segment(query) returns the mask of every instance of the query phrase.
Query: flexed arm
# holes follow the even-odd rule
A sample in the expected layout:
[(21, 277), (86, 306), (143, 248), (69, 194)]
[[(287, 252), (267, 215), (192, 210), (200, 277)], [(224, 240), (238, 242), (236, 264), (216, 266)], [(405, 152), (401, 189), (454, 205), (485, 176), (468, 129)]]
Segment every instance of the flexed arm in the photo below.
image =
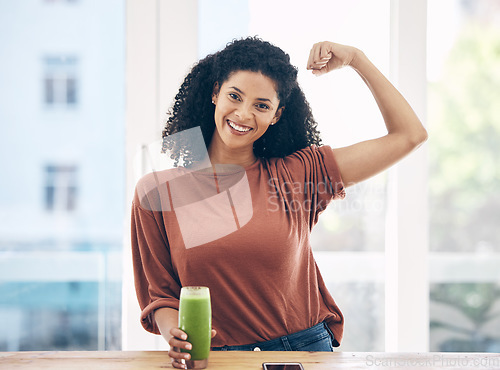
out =
[(381, 112), (388, 132), (385, 136), (351, 145), (343, 148), (334, 149), (335, 155), (345, 186), (349, 186), (364, 180), (390, 167), (419, 146), (427, 140), (427, 132), (409, 104), (399, 92), (371, 62), (360, 50), (353, 47), (325, 41), (314, 45), (311, 50), (307, 67), (314, 74), (319, 76), (345, 66), (350, 66), (360, 75), (371, 91)]

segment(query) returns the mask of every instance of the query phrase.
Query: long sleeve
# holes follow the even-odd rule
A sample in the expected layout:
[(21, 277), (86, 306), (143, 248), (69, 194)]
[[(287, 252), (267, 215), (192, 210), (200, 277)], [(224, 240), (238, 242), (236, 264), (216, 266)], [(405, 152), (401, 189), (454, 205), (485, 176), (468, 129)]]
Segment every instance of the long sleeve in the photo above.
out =
[(155, 310), (162, 307), (179, 308), (180, 282), (172, 263), (170, 249), (162, 217), (162, 212), (147, 210), (141, 207), (136, 190), (131, 213), (131, 239), (135, 286), (137, 296), (141, 310), (141, 323), (146, 330), (156, 334), (160, 334), (153, 316)]

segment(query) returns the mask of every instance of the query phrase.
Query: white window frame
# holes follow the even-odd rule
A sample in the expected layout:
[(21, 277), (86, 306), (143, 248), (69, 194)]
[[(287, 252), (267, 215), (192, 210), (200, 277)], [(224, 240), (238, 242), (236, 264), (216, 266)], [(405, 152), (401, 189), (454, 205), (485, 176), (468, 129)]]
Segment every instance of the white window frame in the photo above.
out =
[[(127, 156), (126, 199), (128, 216), (138, 172), (136, 159), (142, 147), (160, 139), (166, 112), (186, 72), (183, 66), (190, 66), (197, 61), (198, 15), (198, 0), (126, 0), (126, 69), (127, 133), (126, 146)], [(429, 334), (428, 242), (427, 179), (427, 152), (425, 145), (390, 170), (390, 185), (386, 231), (385, 275), (386, 287), (386, 335), (385, 351), (428, 352)], [(426, 17), (427, 1), (391, 0), (391, 79), (407, 99), (424, 123), (426, 119)], [(122, 349), (127, 350), (145, 350), (166, 349), (167, 345), (161, 337), (149, 334), (141, 326), (139, 320), (140, 313), (134, 289), (130, 247), (130, 231), (127, 227), (124, 237), (123, 272)]]
[[(385, 352), (424, 352), (429, 350), (429, 326), (428, 231), (428, 193), (427, 146), (424, 145), (402, 161), (389, 171), (389, 194), (386, 224), (386, 247), (385, 251), (386, 267), (386, 313), (385, 317), (386, 329)], [(410, 103), (420, 120), (426, 125), (427, 89), (426, 55), (427, 51), (427, 1), (401, 0), (391, 0), (391, 80)]]

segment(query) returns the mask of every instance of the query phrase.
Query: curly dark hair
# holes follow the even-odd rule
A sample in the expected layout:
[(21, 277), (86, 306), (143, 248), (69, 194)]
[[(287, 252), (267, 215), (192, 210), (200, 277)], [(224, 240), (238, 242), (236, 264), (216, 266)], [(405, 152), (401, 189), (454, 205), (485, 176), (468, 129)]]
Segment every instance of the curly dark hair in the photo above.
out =
[(200, 126), (204, 141), (207, 149), (211, 141), (215, 128), (214, 116), (215, 108), (211, 101), (215, 83), (221, 86), (233, 72), (240, 71), (260, 72), (275, 82), (280, 107), (286, 106), (278, 123), (269, 127), (263, 136), (254, 143), (254, 154), (260, 158), (283, 157), (313, 144), (321, 145), (320, 134), (308, 103), (297, 81), (297, 69), (290, 64), (290, 57), (284, 51), (268, 42), (256, 37), (248, 37), (243, 39), (234, 40), (223, 49), (200, 60), (185, 78), (176, 96), (163, 132), (164, 146), (172, 150), (171, 157), (177, 166), (181, 158), (186, 166), (190, 164), (196, 159), (188, 144), (173, 140), (169, 141), (169, 136), (194, 127)]

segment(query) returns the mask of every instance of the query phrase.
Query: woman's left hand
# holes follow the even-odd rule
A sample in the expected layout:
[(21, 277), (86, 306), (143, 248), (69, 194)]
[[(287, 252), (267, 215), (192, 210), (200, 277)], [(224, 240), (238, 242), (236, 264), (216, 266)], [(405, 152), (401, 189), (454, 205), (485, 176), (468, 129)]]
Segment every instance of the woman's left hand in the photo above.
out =
[(307, 67), (308, 70), (312, 70), (312, 73), (318, 76), (329, 72), (335, 69), (338, 69), (352, 64), (360, 50), (354, 47), (349, 46), (326, 41), (314, 44), (310, 52)]

